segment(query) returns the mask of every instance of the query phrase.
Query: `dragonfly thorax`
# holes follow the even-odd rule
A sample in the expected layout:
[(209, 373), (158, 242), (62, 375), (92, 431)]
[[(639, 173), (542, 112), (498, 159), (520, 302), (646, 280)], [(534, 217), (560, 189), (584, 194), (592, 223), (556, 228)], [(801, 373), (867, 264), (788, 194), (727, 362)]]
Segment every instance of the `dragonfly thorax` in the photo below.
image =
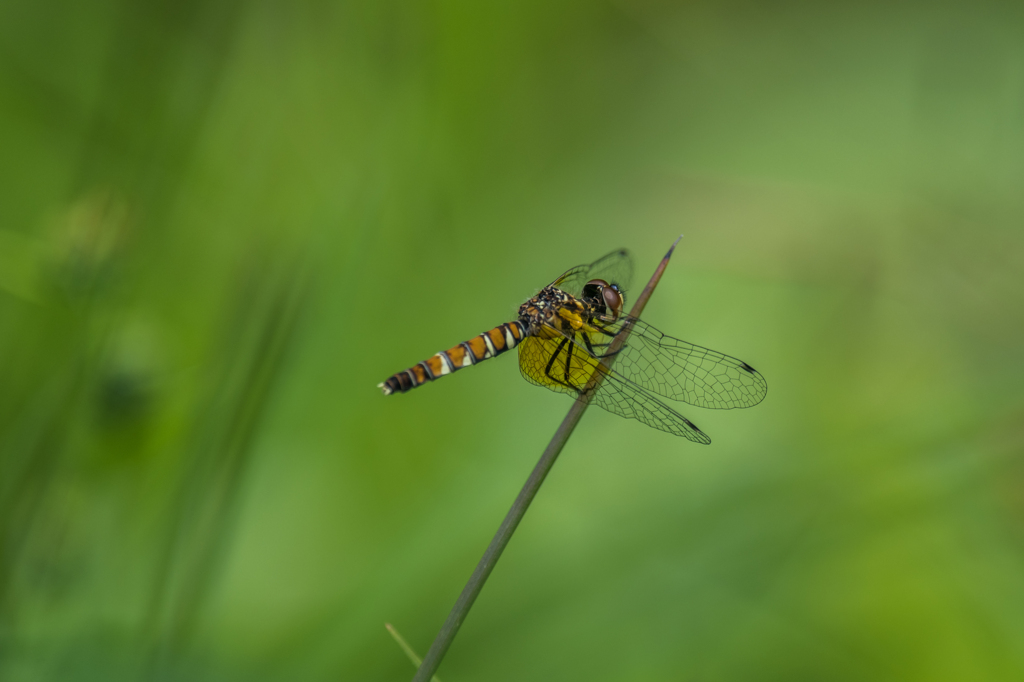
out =
[(530, 333), (539, 333), (542, 329), (547, 328), (569, 331), (573, 325), (574, 320), (583, 318), (587, 314), (588, 307), (583, 301), (553, 286), (547, 286), (535, 296), (525, 302), (519, 309), (519, 320), (528, 326)]

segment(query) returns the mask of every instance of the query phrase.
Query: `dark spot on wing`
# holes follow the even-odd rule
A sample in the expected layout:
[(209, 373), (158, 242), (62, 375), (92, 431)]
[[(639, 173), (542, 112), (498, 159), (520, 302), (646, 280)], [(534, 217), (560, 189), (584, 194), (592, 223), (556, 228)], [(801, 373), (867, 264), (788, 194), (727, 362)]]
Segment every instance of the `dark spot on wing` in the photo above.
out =
[(693, 431), (707, 439), (707, 443), (708, 445), (711, 441), (710, 437), (692, 422), (683, 416), (682, 419)]

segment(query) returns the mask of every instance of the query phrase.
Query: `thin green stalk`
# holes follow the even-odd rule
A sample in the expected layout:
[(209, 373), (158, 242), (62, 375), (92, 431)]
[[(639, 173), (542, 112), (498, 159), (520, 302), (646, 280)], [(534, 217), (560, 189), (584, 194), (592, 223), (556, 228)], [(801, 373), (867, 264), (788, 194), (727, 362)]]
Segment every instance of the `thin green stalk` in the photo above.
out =
[[(385, 627), (389, 633), (411, 661), (414, 667), (419, 667), (421, 663), (421, 659), (395, 628), (389, 623), (385, 623)], [(439, 677), (433, 676), (430, 682), (440, 682)]]
[[(589, 404), (587, 398), (600, 384), (615, 358), (615, 352), (621, 348), (632, 329), (632, 324), (627, 322), (609, 347), (609, 354), (600, 362), (601, 370), (595, 371), (580, 400), (575, 401), (537, 463), (456, 602), (414, 677), (412, 682), (428, 682), (436, 671), (490, 574), (557, 458)], [(648, 283), (637, 299), (630, 313), (633, 318), (639, 317), (658, 283), (678, 242), (678, 237), (662, 260)]]

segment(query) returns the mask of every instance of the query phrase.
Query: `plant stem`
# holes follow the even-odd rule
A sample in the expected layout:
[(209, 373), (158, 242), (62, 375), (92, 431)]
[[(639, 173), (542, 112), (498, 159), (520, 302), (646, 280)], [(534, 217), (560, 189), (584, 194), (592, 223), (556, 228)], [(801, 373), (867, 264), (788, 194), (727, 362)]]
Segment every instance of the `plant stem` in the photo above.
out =
[[(483, 586), (526, 512), (540, 487), (589, 404), (587, 397), (598, 387), (615, 358), (615, 352), (622, 347), (632, 328), (632, 323), (626, 322), (610, 346), (608, 356), (601, 361), (599, 370), (594, 372), (579, 400), (575, 401), (537, 463), (456, 602), (414, 677), (412, 682), (428, 682), (436, 671)], [(678, 242), (678, 237), (662, 260), (648, 283), (629, 312), (632, 318), (639, 317), (658, 283)]]

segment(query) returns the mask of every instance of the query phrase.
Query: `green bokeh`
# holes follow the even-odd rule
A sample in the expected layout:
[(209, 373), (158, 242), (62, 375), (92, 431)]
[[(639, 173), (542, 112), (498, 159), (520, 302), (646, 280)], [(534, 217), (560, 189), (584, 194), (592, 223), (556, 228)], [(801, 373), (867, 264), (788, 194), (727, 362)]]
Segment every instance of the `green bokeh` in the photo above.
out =
[(9, 2), (0, 4), (0, 677), (4, 680), (408, 680), (414, 670), (383, 626), (391, 621), (421, 656), (570, 402), (526, 383), (508, 355), (406, 395), (384, 399), (373, 386), (392, 373), (512, 317), (520, 302), (565, 269), (623, 245), (633, 249), (641, 281), (680, 232), (686, 234), (644, 318), (668, 333), (738, 356), (760, 369), (771, 386), (765, 403), (747, 411), (682, 410), (715, 440), (705, 447), (590, 409), (488, 583), (440, 671), (443, 681), (498, 680), (1022, 680), (1024, 672), (1024, 9), (1015, 3), (492, 2)]

